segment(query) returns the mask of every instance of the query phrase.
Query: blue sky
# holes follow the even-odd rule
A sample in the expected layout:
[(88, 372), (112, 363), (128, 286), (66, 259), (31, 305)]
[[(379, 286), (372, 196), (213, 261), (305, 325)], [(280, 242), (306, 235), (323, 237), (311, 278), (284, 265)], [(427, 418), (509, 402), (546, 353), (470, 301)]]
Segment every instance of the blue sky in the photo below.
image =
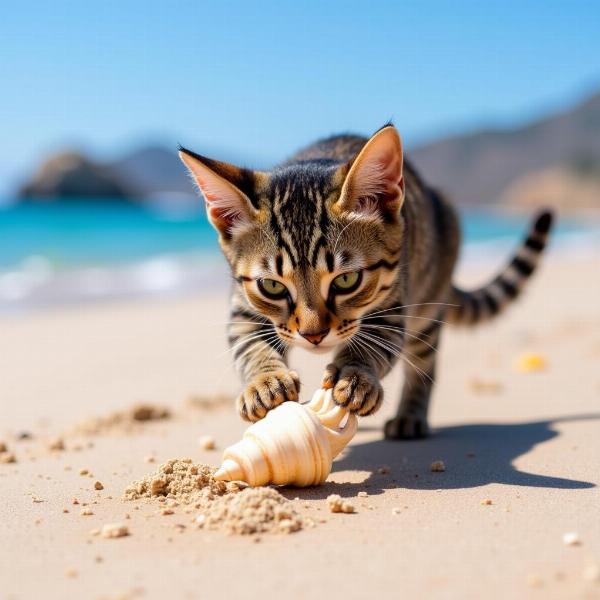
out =
[(0, 147), (0, 191), (48, 152), (69, 144), (92, 150), (100, 157), (111, 157), (148, 141), (181, 142), (199, 151), (222, 148), (229, 155), (244, 156), (246, 164), (260, 166), (282, 158), (297, 147), (320, 136), (341, 131), (370, 132), (392, 117), (409, 145), (432, 136), (494, 124), (514, 124), (577, 101), (600, 84), (600, 3), (596, 1), (542, 2), (352, 2), (158, 2), (114, 1), (53, 1), (13, 3), (3, 9), (0, 27), (0, 110), (3, 143)]

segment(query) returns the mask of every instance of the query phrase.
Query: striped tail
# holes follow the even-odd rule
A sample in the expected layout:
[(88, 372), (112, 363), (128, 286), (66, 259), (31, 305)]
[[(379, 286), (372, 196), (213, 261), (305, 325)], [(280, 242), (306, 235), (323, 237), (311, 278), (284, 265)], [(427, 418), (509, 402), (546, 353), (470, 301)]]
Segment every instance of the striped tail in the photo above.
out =
[(538, 265), (542, 252), (546, 246), (554, 215), (549, 211), (544, 211), (538, 215), (525, 240), (517, 253), (505, 269), (488, 284), (476, 290), (466, 292), (453, 286), (450, 303), (455, 306), (450, 307), (445, 318), (452, 323), (464, 325), (476, 324), (489, 319), (497, 315), (513, 300), (518, 297), (527, 281)]

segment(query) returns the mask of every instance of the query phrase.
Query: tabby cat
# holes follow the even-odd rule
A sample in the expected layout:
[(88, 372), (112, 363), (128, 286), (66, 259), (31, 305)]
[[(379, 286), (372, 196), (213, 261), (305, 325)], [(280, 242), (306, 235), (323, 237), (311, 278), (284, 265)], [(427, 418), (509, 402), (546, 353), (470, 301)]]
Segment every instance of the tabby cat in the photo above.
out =
[(497, 314), (517, 296), (536, 266), (552, 224), (551, 212), (540, 213), (521, 248), (506, 268), (487, 285), (474, 291), (464, 291), (451, 284), (461, 236), (455, 211), (441, 195), (423, 181), (404, 157), (400, 137), (395, 127), (389, 123), (368, 139), (351, 135), (336, 136), (313, 144), (270, 172), (253, 171), (208, 158), (181, 147), (179, 153), (205, 200), (209, 220), (216, 229), (234, 278), (228, 334), (234, 360), (246, 386), (236, 402), (242, 418), (255, 422), (282, 402), (298, 400), (300, 388), (299, 376), (287, 367), (286, 354), (292, 345), (323, 352), (334, 350), (333, 362), (326, 367), (322, 386), (333, 389), (335, 402), (363, 416), (377, 412), (384, 398), (380, 381), (402, 358), (406, 379), (396, 415), (385, 424), (385, 436), (392, 439), (422, 437), (428, 433), (427, 412), (435, 376), (436, 353), (443, 323), (475, 324)]

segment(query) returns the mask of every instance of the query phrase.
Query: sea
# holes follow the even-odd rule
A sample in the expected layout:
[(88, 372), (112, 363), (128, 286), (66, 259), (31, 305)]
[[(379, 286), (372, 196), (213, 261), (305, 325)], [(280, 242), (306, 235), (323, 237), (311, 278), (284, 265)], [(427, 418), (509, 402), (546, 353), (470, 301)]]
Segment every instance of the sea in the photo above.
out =
[[(11, 313), (41, 308), (146, 296), (170, 296), (191, 293), (208, 293), (226, 288), (230, 283), (229, 271), (220, 253), (215, 232), (207, 221), (201, 206), (174, 211), (165, 208), (165, 204), (132, 204), (108, 200), (91, 202), (71, 199), (67, 201), (0, 202), (0, 313)], [(489, 211), (461, 211), (464, 242), (462, 261), (481, 261), (500, 256), (507, 258), (511, 250), (527, 232), (527, 217)], [(600, 252), (600, 229), (599, 224), (564, 218), (559, 220), (554, 241), (555, 251), (583, 254)]]

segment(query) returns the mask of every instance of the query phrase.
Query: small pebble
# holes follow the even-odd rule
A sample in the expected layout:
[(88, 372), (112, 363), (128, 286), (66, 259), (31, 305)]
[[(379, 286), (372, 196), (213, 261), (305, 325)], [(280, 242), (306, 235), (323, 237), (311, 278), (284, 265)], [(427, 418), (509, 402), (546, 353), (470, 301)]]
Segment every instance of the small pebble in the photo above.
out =
[(481, 501), (482, 506), (483, 505), (487, 505), (488, 506), (493, 504), (492, 500), (490, 499), (485, 499)]
[(533, 353), (526, 353), (517, 358), (516, 365), (517, 370), (523, 373), (539, 372), (545, 370), (547, 367), (547, 361), (542, 355)]
[(128, 528), (122, 524), (117, 523), (113, 524), (106, 524), (102, 527), (101, 532), (101, 536), (108, 539), (112, 538), (116, 538), (123, 537), (130, 535)]
[(83, 516), (90, 516), (94, 514), (92, 510), (89, 508), (85, 508), (80, 511), (80, 515)]
[(0, 463), (8, 464), (17, 462), (14, 453), (8, 452), (2, 452), (4, 453), (0, 453)]
[(198, 515), (194, 520), (196, 524), (200, 527), (203, 527), (206, 519), (205, 515), (201, 514), (202, 515)]
[(477, 377), (473, 377), (467, 382), (472, 391), (483, 394), (487, 393), (492, 394), (497, 394), (501, 392), (503, 388), (502, 384), (500, 382), (489, 380), (485, 380)]
[(153, 456), (149, 455), (145, 457), (144, 460), (147, 463), (154, 463), (156, 462), (156, 458)]
[(363, 498), (368, 497), (368, 495), (366, 491), (359, 491), (357, 495), (359, 497)]
[(204, 435), (206, 436), (201, 436), (198, 440), (199, 444), (201, 448), (207, 450), (211, 450), (216, 448), (216, 444), (215, 440), (212, 436), (208, 435)]
[(581, 545), (581, 540), (577, 532), (568, 532), (563, 535), (563, 544), (567, 546), (576, 546)]
[(430, 468), (431, 472), (445, 472), (446, 469), (444, 461), (438, 460), (431, 463)]
[(0, 453), (6, 452), (8, 451), (8, 447), (5, 442), (1, 441), (0, 442)]
[(48, 442), (48, 449), (52, 451), (61, 451), (65, 450), (65, 446), (63, 438), (58, 437), (53, 439)]
[(336, 494), (332, 494), (327, 497), (327, 501), (330, 512), (335, 513), (354, 513), (354, 506), (350, 503), (344, 500), (340, 496)]
[(104, 488), (103, 484), (99, 481), (96, 481), (94, 484), (94, 489), (99, 491), (104, 489)]
[(397, 507), (393, 507), (395, 508), (392, 508), (392, 514), (396, 515), (401, 513), (401, 509)]
[(88, 475), (89, 474), (89, 470), (84, 468), (82, 469), (80, 469), (79, 474), (82, 476)]

